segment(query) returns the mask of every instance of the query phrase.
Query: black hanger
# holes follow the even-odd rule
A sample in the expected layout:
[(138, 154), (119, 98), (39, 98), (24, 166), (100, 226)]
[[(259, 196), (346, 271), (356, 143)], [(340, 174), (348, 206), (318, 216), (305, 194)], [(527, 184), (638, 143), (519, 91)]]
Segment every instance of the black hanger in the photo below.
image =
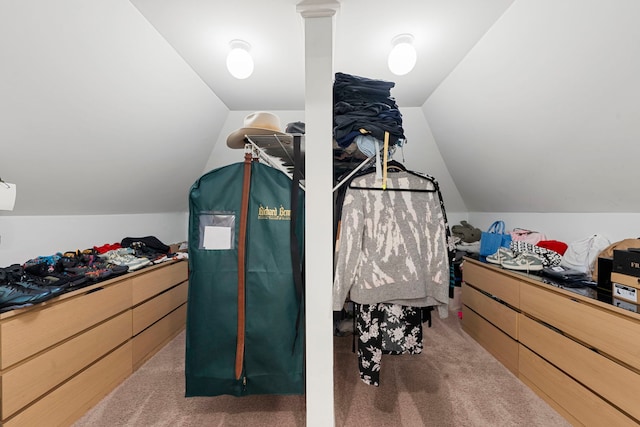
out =
[(405, 166), (401, 163), (395, 160), (388, 160), (387, 163), (387, 170), (393, 172), (404, 171), (408, 171)]
[[(434, 189), (422, 189), (400, 188), (388, 188), (384, 189), (381, 187), (368, 187), (354, 186), (350, 181), (348, 188), (353, 189), (373, 190), (384, 191), (397, 191), (420, 192), (434, 192), (438, 191), (438, 186), (436, 180), (431, 176), (407, 169), (403, 164), (395, 160), (388, 160), (387, 165), (388, 171), (397, 172), (405, 172), (418, 177), (429, 181), (434, 185)], [(369, 166), (369, 167), (353, 176), (351, 182), (354, 178), (375, 172), (375, 166)]]

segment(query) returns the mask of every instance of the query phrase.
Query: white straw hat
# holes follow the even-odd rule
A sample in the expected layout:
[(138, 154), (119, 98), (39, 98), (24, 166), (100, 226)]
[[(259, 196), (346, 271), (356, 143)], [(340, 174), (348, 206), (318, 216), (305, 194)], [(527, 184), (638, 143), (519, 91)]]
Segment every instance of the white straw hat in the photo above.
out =
[(279, 117), (271, 113), (263, 111), (259, 111), (250, 114), (245, 117), (243, 127), (233, 132), (228, 136), (227, 141), (228, 147), (236, 149), (244, 148), (245, 144), (245, 136), (258, 135), (277, 135), (282, 136), (287, 134), (282, 131)]

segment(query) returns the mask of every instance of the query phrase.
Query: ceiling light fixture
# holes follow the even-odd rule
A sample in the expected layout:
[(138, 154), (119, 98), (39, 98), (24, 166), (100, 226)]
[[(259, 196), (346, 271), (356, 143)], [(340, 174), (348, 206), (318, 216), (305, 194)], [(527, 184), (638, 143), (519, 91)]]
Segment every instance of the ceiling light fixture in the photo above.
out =
[(400, 34), (392, 39), (392, 49), (389, 54), (388, 59), (388, 66), (392, 73), (400, 76), (409, 73), (415, 66), (417, 59), (417, 53), (413, 43), (414, 37), (410, 34)]
[(254, 67), (253, 60), (249, 52), (251, 47), (248, 43), (242, 40), (233, 40), (229, 43), (231, 49), (227, 57), (226, 63), (228, 70), (232, 76), (238, 79), (246, 79), (252, 74)]

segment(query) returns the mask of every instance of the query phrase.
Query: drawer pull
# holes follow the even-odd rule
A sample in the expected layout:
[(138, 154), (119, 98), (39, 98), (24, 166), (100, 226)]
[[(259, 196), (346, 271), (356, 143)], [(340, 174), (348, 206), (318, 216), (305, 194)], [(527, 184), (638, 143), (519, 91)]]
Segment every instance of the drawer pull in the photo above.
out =
[(104, 287), (99, 287), (92, 289), (85, 293), (85, 295), (86, 295), (102, 290), (104, 290)]

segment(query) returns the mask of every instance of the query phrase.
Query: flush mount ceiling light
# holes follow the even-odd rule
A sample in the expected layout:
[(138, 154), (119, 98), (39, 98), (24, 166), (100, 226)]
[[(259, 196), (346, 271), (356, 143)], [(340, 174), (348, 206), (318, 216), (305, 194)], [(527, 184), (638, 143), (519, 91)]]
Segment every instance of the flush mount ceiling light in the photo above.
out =
[(238, 79), (246, 79), (252, 74), (254, 67), (253, 60), (249, 52), (250, 50), (250, 44), (242, 40), (233, 40), (229, 43), (231, 49), (227, 57), (226, 63), (228, 70), (232, 76)]
[(417, 53), (413, 43), (413, 36), (410, 34), (400, 34), (392, 39), (392, 49), (389, 54), (388, 59), (388, 66), (392, 73), (400, 76), (409, 73), (415, 66), (417, 58)]

